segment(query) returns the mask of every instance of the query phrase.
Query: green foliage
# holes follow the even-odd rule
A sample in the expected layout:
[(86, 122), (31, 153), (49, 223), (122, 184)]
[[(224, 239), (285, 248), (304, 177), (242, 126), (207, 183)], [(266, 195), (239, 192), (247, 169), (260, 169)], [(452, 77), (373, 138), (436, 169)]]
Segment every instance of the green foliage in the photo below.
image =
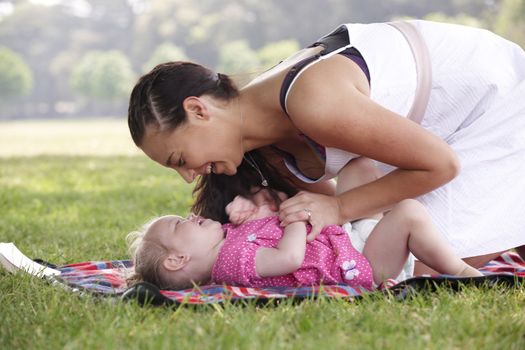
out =
[(263, 68), (269, 68), (278, 63), (284, 59), (300, 49), (300, 44), (295, 40), (292, 39), (288, 40), (284, 40), (276, 42), (270, 43), (266, 45), (257, 51), (257, 55), (259, 59), (260, 63)]
[(143, 72), (148, 72), (158, 64), (170, 61), (187, 61), (188, 57), (185, 53), (184, 49), (176, 46), (168, 42), (165, 42), (157, 47), (147, 62), (142, 67)]
[(219, 63), (217, 69), (219, 72), (228, 74), (249, 73), (254, 71), (259, 65), (259, 61), (256, 52), (251, 48), (246, 40), (239, 40), (237, 41), (229, 42), (221, 47), (219, 53)]
[(481, 28), (484, 26), (482, 21), (480, 19), (464, 14), (459, 14), (455, 16), (449, 16), (445, 14), (441, 13), (430, 13), (423, 18), (426, 20), (440, 22), (452, 23), (457, 24), (475, 27)]
[[(257, 58), (245, 44), (237, 54), (224, 47), (237, 40), (249, 42), (251, 48), (261, 48), (293, 38), (303, 47), (341, 23), (350, 22), (376, 22), (405, 17), (434, 19), (472, 25), (481, 25), (525, 46), (523, 19), (525, 15), (523, 0), (439, 0), (425, 1), (403, 0), (307, 0), (299, 2), (287, 0), (199, 0), (93, 0), (85, 2), (90, 6), (77, 6), (75, 1), (6, 1), (14, 5), (13, 13), (0, 18), (0, 43), (20, 54), (31, 68), (34, 79), (31, 98), (20, 105), (19, 115), (24, 115), (28, 109), (33, 113), (51, 109), (65, 101), (76, 105), (76, 113), (91, 114), (94, 103), (86, 105), (80, 97), (97, 98), (96, 103), (107, 97), (113, 100), (111, 104), (104, 104), (97, 114), (114, 113), (108, 106), (127, 103), (127, 94), (120, 94), (114, 83), (104, 85), (109, 90), (88, 88), (86, 82), (77, 81), (76, 96), (71, 93), (71, 72), (80, 59), (92, 50), (105, 51), (117, 49), (126, 56), (137, 74), (149, 69), (157, 63), (173, 57), (163, 43), (170, 42), (193, 60), (209, 67), (218, 67), (226, 73), (245, 73), (265, 69), (286, 56), (287, 50), (283, 49), (283, 54), (257, 52)], [(153, 54), (160, 46), (163, 53)]]
[(96, 51), (88, 52), (80, 61), (77, 66), (73, 69), (70, 82), (73, 89), (82, 95), (93, 99), (112, 100), (128, 95), (133, 82), (134, 74), (129, 61), (124, 54), (115, 50), (110, 51)]
[(520, 45), (525, 49), (525, 0), (503, 0), (500, 5), (500, 9), (496, 18), (493, 30), (497, 33)]
[(33, 79), (31, 70), (20, 55), (5, 47), (0, 47), (0, 96), (5, 97), (15, 97), (28, 95), (31, 91), (33, 84)]

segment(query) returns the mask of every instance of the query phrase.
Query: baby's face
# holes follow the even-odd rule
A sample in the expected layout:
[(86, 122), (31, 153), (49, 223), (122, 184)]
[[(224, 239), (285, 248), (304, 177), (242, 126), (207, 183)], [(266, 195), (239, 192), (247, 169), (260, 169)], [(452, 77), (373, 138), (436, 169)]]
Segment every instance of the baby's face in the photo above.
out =
[(186, 218), (174, 215), (163, 216), (153, 223), (148, 231), (148, 235), (154, 235), (164, 247), (170, 250), (196, 255), (200, 255), (205, 254), (217, 246), (224, 239), (224, 232), (222, 226), (219, 222), (197, 216), (191, 214)]

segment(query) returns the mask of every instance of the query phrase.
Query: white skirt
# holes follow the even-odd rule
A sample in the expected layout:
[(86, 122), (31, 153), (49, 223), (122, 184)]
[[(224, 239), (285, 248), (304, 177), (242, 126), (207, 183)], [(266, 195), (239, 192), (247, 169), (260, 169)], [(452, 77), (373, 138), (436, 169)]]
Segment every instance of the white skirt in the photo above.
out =
[(493, 102), (485, 112), (444, 139), (456, 152), (461, 162), (461, 171), (458, 177), (446, 185), (432, 192), (418, 198), (427, 208), (436, 225), (460, 257), (467, 257), (481, 255), (505, 250), (525, 244), (525, 82), (521, 82), (506, 95)]
[[(413, 21), (422, 34), (430, 53), (432, 69), (432, 86), (429, 102), (421, 126), (447, 142), (457, 153), (462, 167), (460, 175), (447, 185), (418, 198), (427, 208), (435, 223), (459, 257), (468, 257), (497, 252), (525, 244), (525, 172), (525, 54), (519, 46), (487, 31), (461, 26), (422, 21)], [(416, 73), (410, 50), (397, 30), (385, 24), (348, 25), (351, 41), (363, 55), (371, 75), (371, 98), (376, 102), (400, 115), (405, 115), (412, 103)], [(385, 172), (392, 170), (391, 166), (381, 164), (380, 168)]]

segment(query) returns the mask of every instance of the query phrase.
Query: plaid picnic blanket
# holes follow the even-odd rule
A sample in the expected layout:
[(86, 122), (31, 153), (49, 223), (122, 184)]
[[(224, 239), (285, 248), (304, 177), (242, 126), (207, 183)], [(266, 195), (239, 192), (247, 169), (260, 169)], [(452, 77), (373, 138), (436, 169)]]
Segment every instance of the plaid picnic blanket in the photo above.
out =
[[(124, 278), (132, 267), (131, 260), (114, 260), (112, 261), (92, 261), (55, 267), (62, 273), (58, 276), (52, 278), (57, 282), (65, 285), (70, 289), (74, 291), (86, 292), (97, 295), (122, 297), (126, 299), (136, 299), (140, 302), (149, 302), (155, 304), (170, 304), (174, 303), (197, 304), (203, 304), (252, 299), (267, 300), (291, 298), (300, 299), (320, 297), (339, 297), (348, 298), (357, 297), (370, 291), (363, 289), (358, 289), (343, 285), (331, 285), (293, 288), (289, 287), (259, 288), (251, 288), (222, 285), (207, 285), (192, 289), (180, 290), (161, 290), (150, 284), (144, 282), (128, 289)], [(525, 262), (517, 253), (507, 252), (480, 269), (486, 276), (467, 279), (441, 275), (417, 277), (404, 281), (389, 280), (383, 288), (384, 292), (394, 291), (401, 296), (407, 295), (409, 291), (413, 291), (426, 285), (430, 282), (434, 285), (445, 284), (454, 288), (459, 284), (505, 283), (512, 285), (525, 285)]]

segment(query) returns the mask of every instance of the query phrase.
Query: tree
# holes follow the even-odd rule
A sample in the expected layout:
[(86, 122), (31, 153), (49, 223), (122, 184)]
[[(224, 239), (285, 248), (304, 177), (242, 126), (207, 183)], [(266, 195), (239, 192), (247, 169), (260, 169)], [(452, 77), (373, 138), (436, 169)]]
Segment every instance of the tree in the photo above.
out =
[(129, 60), (119, 51), (111, 50), (113, 51), (96, 51), (88, 52), (74, 69), (71, 78), (71, 85), (73, 89), (82, 95), (89, 98), (100, 99), (108, 101), (114, 101), (120, 98), (125, 97), (129, 94), (134, 75)]
[[(11, 10), (0, 16), (0, 44), (20, 54), (31, 69), (33, 81), (30, 95), (17, 101), (17, 113), (23, 109), (23, 114), (35, 117), (54, 114), (59, 103), (73, 103), (80, 93), (91, 98), (93, 103), (114, 109), (109, 103), (101, 103), (102, 99), (116, 99), (124, 109), (125, 101), (115, 92), (125, 88), (115, 86), (115, 82), (108, 78), (112, 74), (123, 76), (131, 74), (126, 65), (117, 65), (118, 69), (107, 73), (105, 83), (96, 88), (88, 88), (88, 82), (71, 78), (83, 69), (76, 67), (89, 51), (118, 50), (126, 55), (136, 72), (149, 69), (159, 62), (175, 59), (186, 59), (185, 53), (194, 61), (227, 73), (235, 73), (235, 80), (248, 79), (248, 74), (271, 66), (289, 54), (288, 39), (293, 37), (302, 48), (336, 27), (339, 23), (385, 21), (404, 16), (423, 18), (430, 13), (442, 13), (428, 18), (478, 25), (471, 17), (481, 19), (481, 24), (522, 45), (525, 43), (524, 0), (430, 0), (424, 1), (402, 0), (306, 0), (299, 2), (295, 0), (114, 0), (55, 1), (0, 0), (0, 4), (11, 4)], [(84, 68), (86, 76), (95, 74), (89, 71), (95, 68), (88, 65)], [(101, 92), (102, 96), (95, 94), (93, 89)], [(76, 88), (71, 89), (74, 79)], [(105, 113), (101, 108), (98, 113)]]
[(426, 20), (450, 23), (464, 25), (481, 28), (483, 27), (482, 21), (477, 18), (465, 14), (461, 14), (454, 16), (448, 16), (442, 13), (430, 13), (423, 18)]
[(26, 96), (31, 92), (33, 85), (33, 78), (32, 73), (28, 65), (24, 61), (20, 55), (9, 49), (4, 47), (0, 47), (0, 96), (5, 97), (13, 97)]
[(164, 62), (182, 60), (189, 60), (183, 49), (172, 44), (168, 42), (165, 42), (157, 47), (149, 59), (143, 66), (143, 72), (149, 71), (157, 65)]
[(246, 40), (239, 40), (230, 42), (222, 46), (219, 52), (219, 63), (217, 69), (220, 72), (231, 74), (241, 74), (252, 73), (259, 65), (259, 61), (257, 55), (254, 50), (252, 50)]
[(493, 30), (506, 38), (519, 44), (525, 48), (525, 0), (504, 0), (500, 5), (500, 7)]
[(257, 55), (259, 59), (261, 66), (265, 69), (269, 68), (276, 64), (300, 49), (299, 43), (295, 40), (283, 40), (277, 42), (271, 43), (266, 45), (257, 51)]

